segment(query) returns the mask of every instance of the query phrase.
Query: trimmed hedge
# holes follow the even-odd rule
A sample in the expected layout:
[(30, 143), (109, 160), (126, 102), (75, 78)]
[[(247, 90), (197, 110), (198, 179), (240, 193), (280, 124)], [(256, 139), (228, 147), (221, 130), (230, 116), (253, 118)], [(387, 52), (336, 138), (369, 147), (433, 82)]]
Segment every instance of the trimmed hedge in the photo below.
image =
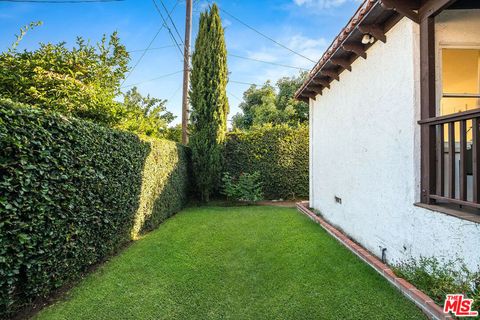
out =
[(72, 119), (0, 100), (0, 318), (5, 318), (27, 305), (37, 298), (47, 297), (54, 290), (76, 279), (92, 265), (105, 259), (141, 233), (150, 230), (183, 207), (187, 200), (188, 176), (188, 155), (186, 149), (170, 141), (143, 141), (134, 134), (113, 130), (84, 121)]
[(286, 125), (275, 126), (267, 125), (243, 132), (239, 131), (228, 133), (225, 153), (225, 171), (234, 177), (238, 177), (242, 173), (253, 173), (258, 171), (261, 175), (264, 195), (265, 199), (291, 199), (308, 198), (309, 190), (309, 126), (303, 125), (293, 128)]

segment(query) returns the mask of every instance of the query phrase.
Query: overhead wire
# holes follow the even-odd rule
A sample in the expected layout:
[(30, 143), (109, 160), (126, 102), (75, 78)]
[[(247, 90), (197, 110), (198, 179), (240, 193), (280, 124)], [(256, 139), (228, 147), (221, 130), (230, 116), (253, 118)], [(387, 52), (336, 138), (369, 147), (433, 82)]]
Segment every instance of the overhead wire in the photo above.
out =
[[(167, 77), (183, 72), (183, 70), (180, 70), (178, 71), (163, 75), (137, 83), (124, 86), (120, 87), (122, 88), (125, 88), (134, 86), (146, 83), (151, 82)], [(247, 85), (262, 86), (259, 84), (246, 82), (233, 80), (229, 80), (229, 83), (233, 83), (238, 84)]]
[(182, 88), (183, 84), (181, 83), (174, 92), (167, 100), (167, 101), (171, 101), (171, 99), (173, 99), (177, 94), (180, 90)]
[(182, 37), (179, 32), (177, 27), (171, 16), (171, 15), (168, 11), (168, 10), (165, 5), (163, 1), (164, 0), (159, 0), (169, 19), (173, 26), (175, 31), (178, 36), (181, 43), (183, 44)]
[(155, 81), (160, 79), (175, 75), (180, 73), (184, 71), (182, 70), (180, 70), (178, 71), (166, 74), (150, 79), (140, 82), (137, 83), (124, 86), (120, 87), (122, 88), (126, 88), (135, 86), (149, 82)]
[[(246, 23), (223, 8), (218, 8), (223, 12), (244, 26), (279, 46), (313, 63), (317, 62), (277, 41), (269, 36)], [(156, 50), (167, 47), (177, 47), (180, 53), (183, 54), (177, 39), (174, 35), (163, 13), (155, 0), (152, 0), (163, 22), (162, 28), (159, 31), (164, 27), (168, 30), (170, 37), (174, 44), (170, 46), (151, 48), (151, 44), (144, 50), (141, 59), (147, 51)], [(304, 71), (308, 71), (308, 69), (296, 66), (295, 66), (257, 59), (234, 54), (228, 54), (232, 57), (274, 65)], [(184, 45), (180, 34), (171, 16), (173, 10), (169, 13), (163, 1), (164, 0), (159, 0), (163, 8), (167, 13), (168, 18), (172, 25), (181, 43)], [(133, 85), (125, 86), (128, 87), (144, 83), (153, 81), (182, 72), (183, 70), (144, 81)], [(261, 86), (258, 84), (245, 82), (241, 81), (231, 80), (228, 82), (239, 84)], [(230, 93), (229, 94), (240, 101), (242, 100)], [(131, 52), (138, 52), (143, 50), (135, 50)], [(176, 95), (178, 90), (174, 91)], [(176, 5), (178, 4), (178, 0)]]
[(279, 46), (313, 63), (317, 63), (314, 60), (296, 51), (277, 41), (276, 40), (260, 31), (246, 23), (229, 12), (220, 6), (219, 9), (220, 10), (244, 26), (265, 38)]
[(279, 66), (287, 68), (295, 69), (303, 71), (308, 71), (309, 69), (304, 68), (300, 67), (283, 64), (274, 62), (268, 61), (263, 60), (254, 58), (246, 57), (234, 54), (228, 54), (228, 56), (246, 60), (254, 61), (262, 63), (269, 64), (277, 66)]
[(129, 53), (134, 53), (139, 52), (150, 51), (159, 50), (167, 48), (175, 47), (175, 45), (171, 44), (173, 45), (165, 45), (165, 46), (149, 48), (147, 51), (147, 49), (143, 49), (131, 50), (127, 52)]
[(156, 1), (154, 0), (152, 0), (156, 9), (160, 16), (163, 22), (163, 24), (167, 30), (172, 40), (177, 47), (181, 55), (183, 56), (183, 53), (180, 46), (177, 41), (177, 40), (173, 34), (162, 12), (158, 6)]
[[(165, 24), (162, 24), (154, 36), (149, 43), (149, 44), (137, 61), (133, 67), (129, 72), (123, 81), (122, 80), (121, 86), (123, 86), (123, 85), (134, 71), (136, 68), (140, 63), (146, 54), (147, 50), (148, 52), (153, 43), (156, 39), (161, 31), (165, 26)], [(175, 10), (179, 2), (179, 0), (177, 0), (175, 4), (171, 10), (171, 13)]]
[[(295, 66), (279, 63), (248, 57), (235, 54), (227, 54), (228, 56), (241, 59), (253, 61), (282, 67), (300, 70), (301, 71), (308, 71), (310, 70), (302, 67)], [(149, 48), (148, 51), (158, 50), (171, 47), (175, 47), (175, 45), (169, 45), (167, 46)], [(129, 52), (140, 52), (146, 50), (144, 49), (140, 50), (133, 50)]]
[(242, 100), (244, 99), (241, 99), (237, 96), (231, 92), (229, 91), (227, 91), (227, 95), (230, 95), (236, 99), (240, 102), (244, 101)]
[(229, 80), (229, 83), (233, 83), (247, 85), (251, 86), (252, 85), (257, 86), (261, 86), (261, 85), (253, 83), (243, 82), (244, 81)]

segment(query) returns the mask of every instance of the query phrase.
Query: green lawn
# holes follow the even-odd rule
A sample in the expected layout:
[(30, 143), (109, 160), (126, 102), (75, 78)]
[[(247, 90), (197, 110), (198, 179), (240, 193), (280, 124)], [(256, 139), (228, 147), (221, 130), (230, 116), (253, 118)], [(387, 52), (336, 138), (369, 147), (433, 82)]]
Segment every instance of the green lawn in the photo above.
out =
[(46, 309), (38, 315), (39, 319), (242, 319), (425, 319), (421, 312), (373, 270), (339, 244), (320, 227), (293, 209), (272, 207), (238, 207), (232, 208), (204, 207), (187, 209), (169, 220), (158, 229), (143, 238), (81, 282), (64, 300)]

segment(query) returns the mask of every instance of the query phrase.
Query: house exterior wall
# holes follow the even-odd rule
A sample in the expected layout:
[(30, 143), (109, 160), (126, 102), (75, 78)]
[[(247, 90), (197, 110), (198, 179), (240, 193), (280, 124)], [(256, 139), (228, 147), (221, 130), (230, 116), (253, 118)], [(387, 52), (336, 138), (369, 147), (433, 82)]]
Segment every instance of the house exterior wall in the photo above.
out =
[[(368, 51), (367, 59), (358, 58), (352, 65), (353, 72), (344, 71), (340, 76), (340, 82), (333, 82), (330, 89), (325, 89), (322, 96), (310, 101), (310, 205), (321, 213), (323, 217), (357, 241), (380, 258), (382, 248), (386, 248), (386, 259), (391, 264), (414, 256), (461, 257), (472, 269), (480, 265), (480, 225), (451, 216), (414, 206), (420, 197), (420, 127), (417, 123), (420, 117), (419, 26), (405, 18), (387, 33), (387, 43), (376, 42)], [(337, 202), (335, 197), (341, 198), (341, 203)]]

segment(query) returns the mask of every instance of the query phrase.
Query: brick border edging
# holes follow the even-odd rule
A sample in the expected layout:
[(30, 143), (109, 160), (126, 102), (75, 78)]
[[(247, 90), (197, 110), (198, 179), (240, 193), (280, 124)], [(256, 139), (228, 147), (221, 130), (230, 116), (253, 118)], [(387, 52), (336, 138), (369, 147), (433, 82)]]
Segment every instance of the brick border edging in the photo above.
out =
[(350, 239), (344, 234), (309, 209), (309, 202), (300, 202), (296, 204), (297, 209), (311, 219), (316, 222), (332, 236), (362, 260), (373, 268), (405, 296), (412, 301), (431, 319), (441, 320), (448, 319), (452, 319), (451, 315), (446, 315), (440, 307), (428, 296), (419, 290), (413, 285), (404, 279), (396, 276), (390, 268), (376, 257), (368, 252), (367, 250)]

